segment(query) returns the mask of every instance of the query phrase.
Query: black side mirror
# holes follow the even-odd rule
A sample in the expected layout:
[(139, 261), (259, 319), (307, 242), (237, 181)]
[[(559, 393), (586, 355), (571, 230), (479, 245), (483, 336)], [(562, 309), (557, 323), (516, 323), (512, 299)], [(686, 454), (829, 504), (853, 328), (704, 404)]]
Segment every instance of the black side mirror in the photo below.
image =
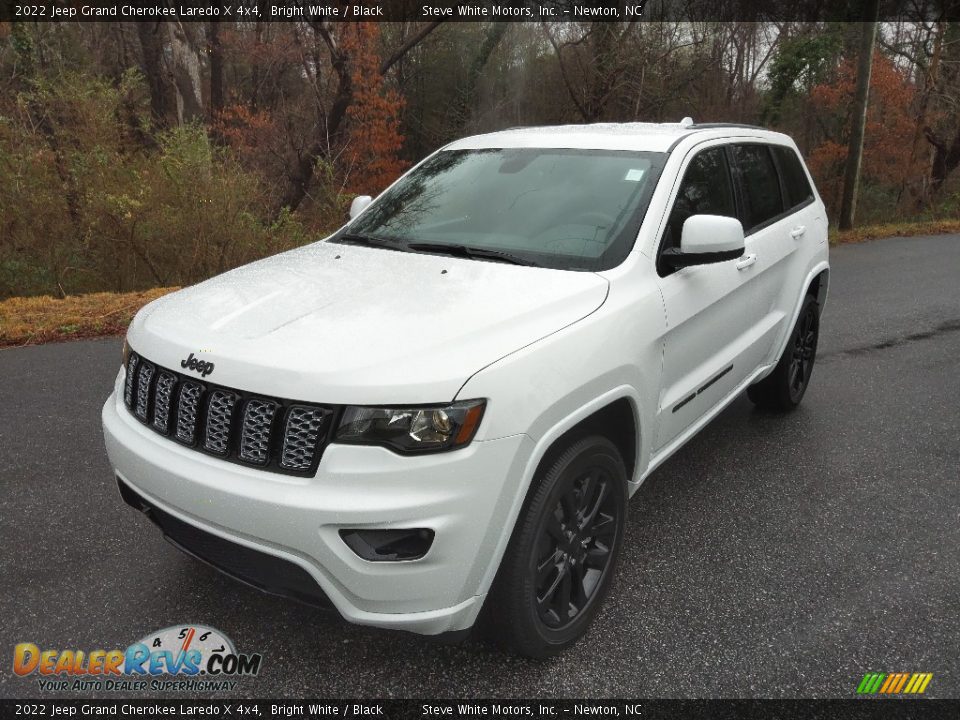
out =
[(731, 250), (708, 252), (685, 253), (677, 248), (667, 248), (661, 254), (661, 261), (669, 267), (675, 270), (687, 267), (714, 263), (736, 259), (742, 256), (744, 252), (743, 248)]

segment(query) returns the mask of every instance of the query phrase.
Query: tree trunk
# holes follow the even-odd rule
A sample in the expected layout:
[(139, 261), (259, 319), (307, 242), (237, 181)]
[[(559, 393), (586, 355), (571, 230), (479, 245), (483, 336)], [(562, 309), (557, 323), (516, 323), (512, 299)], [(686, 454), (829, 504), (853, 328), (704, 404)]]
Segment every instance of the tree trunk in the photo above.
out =
[(210, 55), (210, 93), (209, 100), (210, 120), (215, 123), (223, 109), (224, 101), (223, 85), (224, 81), (224, 74), (223, 51), (219, 33), (220, 25), (219, 20), (213, 20), (208, 25), (208, 36)]
[(255, 55), (257, 59), (252, 63), (251, 74), (251, 89), (249, 101), (249, 108), (252, 112), (256, 112), (260, 106), (261, 102), (260, 94), (262, 82), (261, 65), (262, 61), (260, 51), (264, 43), (266, 8), (266, 3), (259, 0), (257, 0), (258, 14), (254, 31), (255, 49)]
[(154, 119), (164, 126), (168, 124), (173, 104), (172, 91), (165, 71), (163, 39), (166, 35), (165, 22), (137, 22), (136, 26), (142, 53), (142, 68), (150, 90), (151, 108)]
[(332, 60), (332, 66), (338, 78), (338, 85), (335, 97), (325, 123), (323, 136), (316, 140), (310, 148), (299, 154), (296, 163), (288, 176), (289, 184), (280, 201), (275, 214), (279, 214), (284, 207), (288, 208), (291, 212), (297, 208), (306, 196), (313, 178), (316, 163), (321, 157), (325, 156), (338, 137), (341, 130), (341, 125), (352, 98), (353, 90), (351, 74), (346, 58), (339, 52)]
[(946, 142), (938, 138), (929, 127), (924, 129), (928, 142), (934, 146), (934, 154), (931, 171), (931, 191), (935, 193), (939, 190), (947, 178), (960, 164), (960, 128), (950, 142)]
[[(341, 126), (353, 97), (353, 88), (351, 75), (350, 60), (337, 46), (324, 22), (310, 23), (329, 47), (332, 67), (338, 79), (337, 90), (330, 110), (322, 124), (324, 132), (310, 147), (298, 153), (297, 161), (287, 176), (287, 186), (275, 210), (276, 216), (285, 208), (292, 212), (297, 208), (306, 196), (312, 181), (316, 164), (334, 145), (342, 130)], [(439, 26), (438, 22), (425, 24), (382, 62), (379, 71), (384, 76), (397, 62)]]
[(178, 20), (168, 23), (170, 48), (171, 48), (172, 72), (176, 96), (177, 121), (181, 125), (191, 122), (204, 119), (204, 108), (202, 94), (200, 55), (184, 24)]
[(957, 114), (949, 110), (951, 102), (955, 103), (960, 85), (960, 22), (948, 22), (943, 29), (943, 44), (939, 72), (932, 94), (940, 99), (940, 108), (946, 107), (949, 111), (943, 114), (940, 128), (934, 129), (925, 125), (923, 131), (927, 140), (933, 147), (932, 160), (930, 170), (930, 194), (938, 193), (947, 179), (960, 165), (960, 126), (957, 122)]
[(499, 22), (491, 25), (476, 55), (473, 59), (469, 68), (465, 82), (460, 89), (454, 112), (454, 129), (461, 130), (467, 125), (476, 108), (480, 76), (490, 57), (504, 36), (510, 24), (506, 22)]
[(612, 83), (611, 72), (613, 49), (616, 38), (616, 24), (603, 22), (592, 22), (590, 47), (592, 64), (586, 106), (589, 116), (588, 120), (594, 122), (602, 119), (605, 112), (610, 89)]
[(872, 0), (867, 10), (871, 21), (863, 24), (859, 55), (857, 82), (854, 101), (854, 107), (844, 179), (839, 225), (840, 229), (847, 230), (853, 227), (862, 160), (862, 155), (869, 98), (869, 88), (871, 75), (873, 51), (876, 38), (879, 4), (878, 0)]
[[(946, 28), (945, 22), (938, 22), (933, 27), (933, 52), (928, 65), (919, 64), (923, 80), (916, 112), (916, 122), (914, 135), (911, 147), (910, 166), (913, 167), (919, 157), (925, 152), (930, 159), (929, 149), (923, 142), (927, 128), (927, 119), (930, 103), (939, 82), (938, 78)], [(918, 187), (908, 188), (911, 192), (914, 210), (921, 211), (926, 203), (929, 187), (925, 177)], [(927, 162), (928, 173), (930, 166)]]

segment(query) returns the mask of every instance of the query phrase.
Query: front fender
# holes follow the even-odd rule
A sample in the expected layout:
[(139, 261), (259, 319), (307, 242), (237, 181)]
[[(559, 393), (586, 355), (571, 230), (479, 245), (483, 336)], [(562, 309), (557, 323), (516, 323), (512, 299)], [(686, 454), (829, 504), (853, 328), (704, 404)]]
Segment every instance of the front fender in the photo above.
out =
[(627, 399), (635, 414), (637, 453), (630, 493), (638, 487), (649, 461), (662, 365), (662, 338), (666, 324), (659, 292), (647, 292), (621, 298), (611, 297), (599, 312), (502, 359), (478, 372), (466, 382), (456, 398), (488, 398), (487, 412), (477, 439), (486, 440), (524, 433), (530, 441), (523, 445), (523, 456), (515, 458), (509, 479), (502, 487), (494, 515), (501, 521), (490, 528), (484, 546), (495, 548), (479, 586), (480, 593), (489, 590), (540, 462), (554, 442), (579, 422), (616, 400)]

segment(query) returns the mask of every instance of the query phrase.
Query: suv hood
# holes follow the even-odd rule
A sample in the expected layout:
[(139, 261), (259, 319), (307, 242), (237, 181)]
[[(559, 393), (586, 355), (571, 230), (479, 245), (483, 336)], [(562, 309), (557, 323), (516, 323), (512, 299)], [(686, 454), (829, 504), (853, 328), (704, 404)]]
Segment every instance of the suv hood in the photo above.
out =
[(479, 369), (594, 312), (605, 300), (609, 283), (597, 274), (516, 266), (500, 263), (321, 242), (250, 264), (159, 299), (139, 311), (127, 335), (132, 348), (153, 362), (184, 374), (194, 374), (180, 366), (190, 353), (215, 367), (204, 381), (279, 397), (333, 404), (373, 404), (442, 402), (454, 399), (464, 382)]

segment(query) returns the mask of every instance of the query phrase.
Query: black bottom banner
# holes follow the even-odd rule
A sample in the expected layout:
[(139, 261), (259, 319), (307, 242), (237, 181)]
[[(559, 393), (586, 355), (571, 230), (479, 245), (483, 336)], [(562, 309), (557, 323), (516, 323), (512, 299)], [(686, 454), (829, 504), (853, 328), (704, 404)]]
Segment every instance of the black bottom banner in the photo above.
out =
[(470, 700), (220, 700), (84, 700), (0, 700), (0, 717), (47, 718), (63, 717), (176, 718), (488, 718), (569, 718), (598, 717), (694, 720), (820, 718), (825, 719), (960, 718), (960, 700), (909, 699), (793, 700)]

